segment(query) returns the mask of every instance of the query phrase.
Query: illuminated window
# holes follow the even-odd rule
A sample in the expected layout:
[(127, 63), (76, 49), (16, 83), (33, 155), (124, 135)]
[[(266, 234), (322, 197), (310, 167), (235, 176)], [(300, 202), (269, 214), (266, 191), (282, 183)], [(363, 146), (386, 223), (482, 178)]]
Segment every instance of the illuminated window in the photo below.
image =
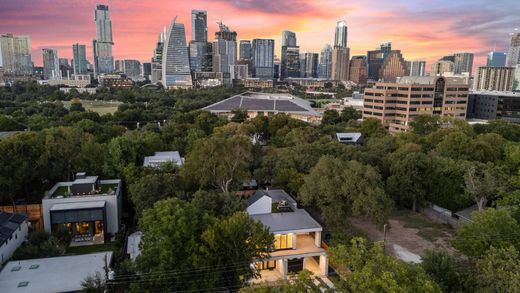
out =
[(276, 234), (274, 238), (275, 238), (275, 250), (292, 249), (292, 234)]

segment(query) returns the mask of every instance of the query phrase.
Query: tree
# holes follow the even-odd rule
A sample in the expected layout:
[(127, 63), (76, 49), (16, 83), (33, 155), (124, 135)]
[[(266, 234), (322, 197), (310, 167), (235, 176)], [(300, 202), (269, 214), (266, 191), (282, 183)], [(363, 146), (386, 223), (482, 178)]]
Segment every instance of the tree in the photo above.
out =
[(337, 110), (332, 109), (329, 109), (325, 110), (322, 116), (322, 122), (321, 120), (322, 125), (328, 125), (335, 124), (340, 122), (340, 116)]
[(479, 211), (486, 207), (488, 201), (495, 198), (504, 181), (504, 175), (500, 168), (496, 167), (491, 163), (484, 164), (480, 163), (475, 163), (468, 166), (464, 175), (464, 180), (465, 192), (468, 198), (472, 199), (477, 205)]
[(328, 292), (330, 291), (324, 291), (327, 287), (320, 285), (315, 285), (312, 278), (312, 273), (307, 270), (303, 270), (294, 276), (290, 281), (284, 280), (276, 282), (271, 282), (263, 286), (251, 286), (240, 289), (239, 293), (291, 293), (310, 292), (315, 293)]
[(230, 216), (236, 212), (243, 211), (245, 207), (239, 197), (234, 194), (230, 193), (225, 193), (220, 190), (216, 189), (217, 190), (200, 190), (195, 193), (192, 198), (192, 203), (199, 209), (205, 211), (210, 214), (218, 217), (222, 216), (226, 217)]
[(186, 162), (182, 170), (187, 178), (193, 178), (201, 187), (211, 185), (219, 188), (226, 193), (230, 192), (232, 185), (239, 183), (243, 180), (249, 179), (249, 168), (254, 158), (254, 148), (248, 137), (236, 135), (231, 137), (214, 136), (204, 139), (199, 140), (187, 157)]
[(233, 122), (237, 123), (241, 123), (246, 121), (248, 119), (248, 115), (247, 110), (240, 109), (231, 110), (233, 115), (230, 120)]
[(382, 125), (380, 120), (376, 118), (365, 118), (367, 119), (363, 119), (363, 121), (361, 124), (361, 128), (360, 130), (364, 137), (367, 138), (376, 137), (380, 137), (384, 136), (388, 133)]
[(445, 251), (427, 250), (423, 256), (421, 266), (428, 275), (441, 287), (444, 292), (457, 292), (461, 289), (461, 277), (459, 273), (459, 268), (456, 260)]
[(507, 210), (499, 210), (491, 208), (478, 212), (473, 212), (472, 216), (473, 222), (460, 226), (457, 230), (457, 235), (453, 245), (464, 254), (471, 257), (482, 257), (491, 246), (499, 248), (514, 246), (518, 249), (520, 248), (520, 225), (510, 214)]
[(513, 246), (499, 248), (491, 247), (482, 258), (477, 261), (476, 269), (476, 278), (478, 286), (478, 292), (520, 292), (520, 254), (517, 248)]
[(358, 111), (352, 107), (348, 106), (350, 107), (346, 107), (341, 111), (340, 118), (342, 122), (348, 122), (352, 120), (357, 120), (362, 118), (362, 115), (360, 111)]
[(92, 274), (86, 277), (81, 283), (82, 288), (82, 292), (87, 293), (101, 293), (105, 292), (105, 280), (101, 273), (97, 272), (94, 274)]
[(499, 208), (503, 208), (509, 211), (512, 217), (515, 218), (518, 223), (520, 223), (520, 190), (515, 190), (515, 191), (503, 194), (501, 198), (497, 200), (497, 205)]
[(410, 123), (410, 127), (413, 132), (420, 135), (427, 135), (439, 129), (440, 129), (441, 123), (440, 116), (436, 115), (419, 115)]
[(361, 238), (355, 238), (351, 240), (351, 247), (342, 244), (330, 249), (330, 260), (333, 265), (340, 269), (339, 273), (343, 276), (337, 288), (342, 291), (353, 292), (393, 292), (442, 292), (438, 285), (432, 281), (420, 266), (407, 264), (398, 260), (394, 257), (385, 254), (384, 250), (384, 246), (382, 242), (377, 242), (373, 246), (369, 245), (365, 239)]
[(181, 181), (180, 176), (174, 173), (157, 173), (155, 174), (150, 174), (139, 177), (136, 181), (129, 186), (129, 197), (134, 205), (137, 214), (141, 215), (144, 210), (153, 207), (154, 203), (162, 199), (175, 196), (177, 192), (181, 189)]
[(352, 161), (346, 162), (340, 159), (329, 156), (323, 156), (311, 170), (309, 174), (304, 177), (304, 183), (300, 189), (299, 195), (304, 204), (311, 205), (316, 204), (320, 209), (327, 223), (331, 224), (336, 223), (340, 223), (348, 216), (365, 216), (379, 224), (384, 223), (392, 207), (392, 201), (386, 195), (384, 191), (380, 175), (373, 167), (362, 164), (356, 161)]
[(38, 258), (44, 258), (49, 257), (60, 256), (64, 254), (66, 248), (70, 243), (65, 244), (61, 242), (56, 238), (49, 233), (37, 231), (33, 232), (28, 242), (20, 246), (14, 253), (12, 257), (13, 260), (20, 260)]

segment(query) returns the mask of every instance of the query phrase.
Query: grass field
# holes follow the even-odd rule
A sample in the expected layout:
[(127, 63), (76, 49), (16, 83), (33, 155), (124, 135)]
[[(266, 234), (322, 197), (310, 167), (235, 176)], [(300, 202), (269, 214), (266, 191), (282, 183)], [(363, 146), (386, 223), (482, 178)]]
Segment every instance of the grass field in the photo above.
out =
[[(112, 101), (100, 101), (92, 100), (94, 101), (88, 100), (80, 100), (80, 103), (81, 101), (83, 107), (88, 111), (92, 111), (97, 113), (101, 115), (112, 113), (112, 114), (117, 111), (118, 107), (121, 103), (120, 102)], [(63, 102), (65, 106), (65, 107), (69, 108), (71, 104), (71, 101), (65, 101)]]

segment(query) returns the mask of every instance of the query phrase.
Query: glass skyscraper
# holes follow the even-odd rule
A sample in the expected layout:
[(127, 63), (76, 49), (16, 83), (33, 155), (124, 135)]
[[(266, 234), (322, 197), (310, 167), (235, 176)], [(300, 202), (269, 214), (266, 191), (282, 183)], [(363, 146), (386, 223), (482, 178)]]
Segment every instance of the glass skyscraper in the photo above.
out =
[(511, 41), (507, 58), (507, 66), (514, 66), (518, 64), (520, 64), (520, 33), (516, 33), (518, 34), (513, 35)]
[(95, 12), (96, 32), (96, 38), (93, 42), (94, 62), (94, 71), (96, 76), (105, 73), (112, 73), (114, 70), (114, 61), (112, 53), (113, 40), (112, 37), (112, 27), (110, 17), (109, 9), (107, 5), (101, 5), (97, 4)]
[(165, 88), (192, 88), (192, 78), (190, 68), (188, 49), (186, 43), (186, 37), (184, 24), (177, 23), (176, 21), (177, 17), (175, 17), (167, 33), (164, 43), (162, 55), (162, 83)]
[(88, 70), (87, 66), (86, 53), (86, 46), (81, 44), (76, 43), (72, 45), (73, 55), (73, 71), (75, 75), (87, 74)]
[(333, 50), (331, 46), (332, 45), (326, 44), (323, 48), (320, 53), (319, 65), (318, 76), (320, 78), (330, 79), (331, 77), (332, 61), (332, 52)]
[(2, 67), (5, 73), (17, 75), (28, 75), (32, 74), (33, 68), (32, 61), (30, 40), (29, 36), (15, 36), (11, 34), (0, 35), (0, 67)]
[(191, 14), (192, 28), (192, 41), (201, 42), (207, 42), (208, 40), (207, 16), (207, 11), (203, 10), (192, 10)]
[(282, 36), (281, 61), (280, 65), (281, 77), (283, 79), (290, 77), (300, 77), (300, 67), (299, 48), (297, 45), (296, 33), (289, 31), (283, 31)]
[(272, 79), (274, 76), (274, 40), (270, 39), (253, 39), (252, 45), (253, 59), (253, 69), (254, 77), (259, 78)]
[(241, 40), (240, 42), (240, 46), (239, 51), (240, 51), (239, 55), (239, 59), (242, 60), (250, 60), (252, 57), (252, 52), (251, 41), (247, 40)]
[(487, 54), (487, 61), (486, 66), (498, 67), (505, 66), (506, 62), (506, 53), (493, 51)]
[(49, 80), (54, 80), (61, 79), (61, 74), (59, 66), (59, 61), (58, 54), (56, 49), (48, 48), (43, 48), (42, 51), (43, 67), (44, 79)]
[(342, 47), (346, 48), (348, 43), (347, 44), (348, 36), (348, 28), (345, 21), (343, 20), (337, 22), (335, 33), (335, 39), (334, 46)]

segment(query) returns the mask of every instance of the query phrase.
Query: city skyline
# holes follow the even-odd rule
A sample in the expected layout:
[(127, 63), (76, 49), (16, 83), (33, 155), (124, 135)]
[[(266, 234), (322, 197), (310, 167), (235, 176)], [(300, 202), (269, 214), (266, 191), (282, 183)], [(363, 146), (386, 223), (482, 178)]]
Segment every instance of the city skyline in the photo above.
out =
[(87, 43), (87, 55), (91, 63), (92, 50), (91, 41), (95, 35), (92, 10), (97, 3), (110, 6), (115, 43), (113, 52), (115, 59), (135, 59), (149, 63), (156, 45), (157, 33), (176, 16), (186, 26), (187, 40), (191, 39), (191, 9), (199, 9), (208, 11), (208, 33), (210, 41), (218, 27), (216, 22), (221, 19), (238, 33), (238, 39), (266, 38), (275, 40), (275, 54), (280, 57), (282, 30), (293, 30), (297, 35), (301, 52), (319, 52), (323, 46), (334, 42), (334, 30), (336, 22), (344, 19), (349, 27), (349, 45), (352, 55), (364, 55), (366, 51), (375, 49), (380, 43), (390, 41), (396, 49), (400, 49), (407, 60), (425, 59), (429, 64), (442, 56), (458, 52), (474, 52), (476, 66), (485, 65), (487, 55), (491, 50), (506, 51), (514, 27), (520, 27), (520, 16), (515, 15), (515, 6), (520, 6), (516, 1), (508, 0), (498, 5), (488, 0), (448, 2), (443, 0), (437, 5), (425, 0), (407, 4), (403, 1), (395, 1), (389, 4), (381, 0), (373, 1), (374, 5), (361, 1), (344, 2), (335, 0), (323, 1), (318, 5), (311, 1), (292, 0), (281, 3), (269, 0), (257, 1), (228, 1), (224, 0), (210, 1), (205, 0), (181, 1), (175, 5), (163, 0), (155, 1), (153, 5), (144, 3), (116, 0), (71, 2), (62, 0), (39, 2), (24, 0), (15, 2), (4, 2), (0, 4), (0, 32), (30, 36), (35, 65), (41, 66), (42, 62), (40, 54), (42, 48), (56, 48), (61, 56), (70, 59), (72, 53), (70, 48), (73, 43)]

